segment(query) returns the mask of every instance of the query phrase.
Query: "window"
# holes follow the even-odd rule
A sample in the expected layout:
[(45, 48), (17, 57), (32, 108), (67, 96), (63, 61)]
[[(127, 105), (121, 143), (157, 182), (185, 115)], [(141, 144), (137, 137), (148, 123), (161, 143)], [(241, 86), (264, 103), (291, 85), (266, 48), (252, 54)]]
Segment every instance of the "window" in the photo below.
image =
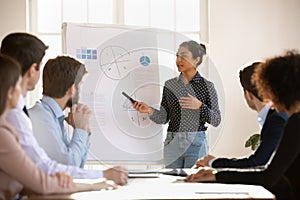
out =
[[(199, 1), (199, 0), (151, 0), (28, 0), (29, 4), (29, 30), (35, 33), (50, 47), (45, 58), (54, 57), (61, 53), (61, 24), (64, 22), (81, 23), (120, 24), (151, 27), (171, 30), (179, 32), (199, 42), (200, 38), (200, 4), (203, 0)], [(202, 18), (208, 18), (205, 16), (201, 16)]]
[[(207, 33), (208, 27), (204, 26), (208, 23), (199, 23), (202, 22), (207, 22), (207, 18), (208, 0), (131, 0), (27, 0), (29, 13), (29, 26), (28, 30), (38, 35), (49, 48), (44, 59), (44, 64), (49, 58), (53, 58), (62, 53), (61, 26), (63, 22), (80, 23), (116, 24), (149, 27), (164, 29), (177, 32), (194, 40), (199, 42), (200, 40), (207, 41)], [(42, 95), (42, 80), (40, 79), (36, 89), (27, 95), (27, 104), (30, 108)], [(160, 53), (159, 58), (163, 65), (169, 66), (174, 68), (175, 66), (170, 65), (170, 60), (175, 61), (175, 56), (165, 53)], [(200, 15), (204, 8), (204, 15)]]

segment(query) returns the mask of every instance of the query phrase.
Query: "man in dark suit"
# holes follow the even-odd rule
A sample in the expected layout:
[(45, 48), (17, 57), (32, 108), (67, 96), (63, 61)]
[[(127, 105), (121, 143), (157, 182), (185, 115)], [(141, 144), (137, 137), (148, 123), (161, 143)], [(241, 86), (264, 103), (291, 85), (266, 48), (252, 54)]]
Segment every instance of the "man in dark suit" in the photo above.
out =
[(272, 105), (272, 101), (264, 101), (258, 96), (258, 92), (254, 84), (251, 83), (251, 77), (255, 69), (261, 62), (256, 62), (241, 70), (239, 74), (241, 84), (243, 88), (244, 92), (244, 96), (247, 103), (250, 108), (258, 112), (257, 120), (261, 128), (262, 126), (260, 137), (260, 145), (254, 153), (248, 157), (244, 158), (216, 158), (212, 155), (208, 155), (198, 160), (195, 164), (193, 168), (198, 168), (201, 166), (209, 166), (215, 168), (246, 168), (259, 166), (264, 165), (268, 162), (269, 159), (277, 145), (280, 138), (285, 123), (288, 117), (286, 113), (280, 113), (276, 112)]

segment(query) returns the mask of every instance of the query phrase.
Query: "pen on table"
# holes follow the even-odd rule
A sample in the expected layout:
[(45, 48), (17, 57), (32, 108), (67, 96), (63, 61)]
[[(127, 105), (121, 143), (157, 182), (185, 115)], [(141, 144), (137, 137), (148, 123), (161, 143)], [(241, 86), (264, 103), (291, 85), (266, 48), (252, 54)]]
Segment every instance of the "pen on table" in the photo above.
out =
[(249, 195), (249, 193), (247, 192), (225, 192), (227, 191), (221, 192), (207, 192), (203, 191), (205, 192), (195, 192), (195, 194), (240, 194)]

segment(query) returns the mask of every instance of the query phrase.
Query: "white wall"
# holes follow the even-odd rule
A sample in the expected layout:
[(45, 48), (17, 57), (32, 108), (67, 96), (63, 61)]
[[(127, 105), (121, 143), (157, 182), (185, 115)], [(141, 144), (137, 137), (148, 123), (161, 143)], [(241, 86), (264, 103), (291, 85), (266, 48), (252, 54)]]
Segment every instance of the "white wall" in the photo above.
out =
[(0, 33), (0, 41), (8, 34), (12, 32), (18, 31), (22, 31), (22, 32), (26, 31), (26, 0), (0, 0), (0, 26), (1, 24)]
[(224, 125), (221, 137), (216, 146), (211, 153), (217, 155), (239, 156), (246, 155), (252, 151), (243, 148), (244, 142), (252, 133), (258, 130), (258, 126), (256, 122), (256, 113), (248, 108), (245, 104), (238, 77), (238, 69), (244, 64), (256, 59), (263, 59), (267, 57), (282, 53), (286, 49), (296, 48), (300, 49), (300, 28), (299, 24), (300, 14), (300, 0), (294, 0), (210, 0), (209, 18), (210, 28), (209, 40), (211, 57), (219, 72), (224, 85), (225, 95), (225, 116), (223, 121)]

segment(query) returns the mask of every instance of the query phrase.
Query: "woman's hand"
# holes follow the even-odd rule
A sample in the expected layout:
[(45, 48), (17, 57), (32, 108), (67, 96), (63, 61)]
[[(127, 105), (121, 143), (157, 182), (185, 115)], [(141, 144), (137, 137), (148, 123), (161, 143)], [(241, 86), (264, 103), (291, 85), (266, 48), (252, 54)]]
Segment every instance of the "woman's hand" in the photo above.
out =
[(208, 155), (203, 157), (199, 159), (198, 159), (192, 168), (197, 169), (200, 167), (210, 166), (209, 165), (210, 160), (214, 159), (215, 157), (211, 155)]
[(200, 108), (202, 106), (202, 102), (200, 101), (195, 97), (189, 94), (188, 95), (188, 96), (181, 97), (179, 100), (179, 102), (182, 108), (193, 109), (195, 110)]
[(184, 181), (187, 182), (203, 182), (212, 181), (216, 181), (215, 174), (216, 172), (217, 171), (211, 168), (209, 168), (205, 167), (207, 168), (200, 169), (197, 173), (193, 174), (187, 176)]
[(59, 186), (66, 188), (74, 187), (73, 186), (73, 181), (72, 177), (67, 174), (66, 174), (62, 172), (58, 172), (49, 176), (56, 177), (57, 177), (59, 182)]
[(148, 113), (150, 115), (154, 114), (153, 113), (153, 111), (151, 107), (150, 107), (146, 104), (145, 103), (136, 101), (136, 102), (132, 104), (135, 110), (136, 109), (138, 112), (143, 113)]
[(117, 189), (119, 186), (114, 181), (105, 179), (106, 178), (104, 178), (96, 180), (96, 179), (91, 180), (87, 179), (76, 179), (74, 180), (75, 190), (76, 192), (87, 191), (93, 191), (106, 190), (110, 190)]
[(117, 189), (118, 187), (118, 186), (114, 181), (110, 180), (104, 180), (106, 181), (95, 183), (93, 185), (93, 190), (108, 190)]

